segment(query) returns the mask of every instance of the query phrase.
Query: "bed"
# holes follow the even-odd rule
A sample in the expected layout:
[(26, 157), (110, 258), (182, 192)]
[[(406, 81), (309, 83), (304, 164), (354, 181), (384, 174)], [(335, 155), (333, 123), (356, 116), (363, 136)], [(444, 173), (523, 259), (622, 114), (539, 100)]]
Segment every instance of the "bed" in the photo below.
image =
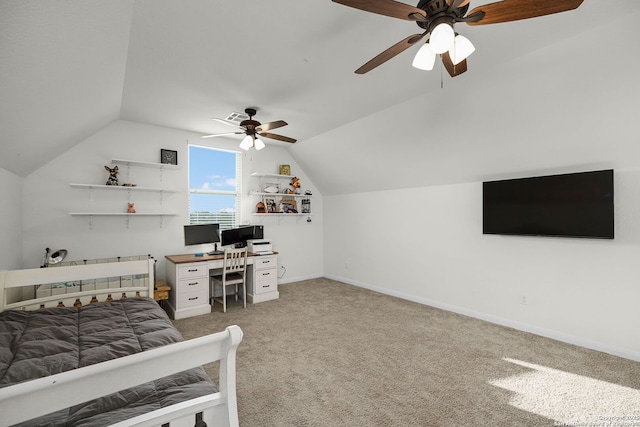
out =
[[(211, 335), (184, 341), (160, 306), (152, 299), (154, 287), (154, 260), (139, 260), (114, 263), (0, 271), (0, 417), (2, 425), (99, 426), (238, 426), (235, 374), (236, 350), (242, 339), (242, 329), (234, 325)], [(217, 385), (207, 377), (201, 365), (219, 362)], [(66, 283), (65, 293), (53, 292)], [(97, 286), (106, 280), (108, 287)]]

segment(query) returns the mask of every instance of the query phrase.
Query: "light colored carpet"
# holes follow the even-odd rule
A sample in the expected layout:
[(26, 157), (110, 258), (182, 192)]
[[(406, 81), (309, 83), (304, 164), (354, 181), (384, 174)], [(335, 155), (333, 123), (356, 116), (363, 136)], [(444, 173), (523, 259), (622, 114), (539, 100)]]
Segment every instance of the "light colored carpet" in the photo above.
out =
[[(217, 304), (211, 314), (175, 321), (175, 325), (187, 339), (222, 330), (229, 325), (238, 324), (245, 334), (237, 352), (238, 410), (241, 426), (509, 426), (558, 426), (563, 425), (640, 426), (640, 363), (571, 345), (326, 279), (314, 279), (280, 286), (280, 300), (246, 306), (231, 304), (225, 315)], [(215, 375), (217, 366), (207, 366), (210, 375)]]

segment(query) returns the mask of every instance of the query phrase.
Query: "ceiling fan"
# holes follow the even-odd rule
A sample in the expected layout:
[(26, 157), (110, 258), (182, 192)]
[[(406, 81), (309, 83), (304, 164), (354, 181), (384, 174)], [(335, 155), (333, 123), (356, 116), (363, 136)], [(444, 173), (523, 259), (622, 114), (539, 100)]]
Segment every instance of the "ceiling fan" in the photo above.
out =
[(253, 119), (257, 112), (256, 108), (249, 107), (245, 109), (245, 113), (249, 118), (241, 121), (239, 125), (231, 121), (217, 118), (213, 118), (213, 120), (235, 127), (238, 131), (207, 135), (201, 138), (207, 138), (230, 135), (246, 135), (240, 144), (240, 148), (244, 150), (249, 150), (253, 145), (258, 151), (265, 147), (264, 142), (258, 136), (291, 143), (295, 143), (296, 139), (268, 132), (267, 131), (285, 126), (289, 123), (279, 120), (263, 124)]
[(425, 32), (411, 35), (378, 55), (356, 70), (356, 74), (363, 74), (368, 72), (426, 38), (427, 40), (416, 54), (412, 65), (418, 69), (432, 70), (436, 55), (440, 55), (443, 64), (452, 78), (467, 71), (466, 59), (475, 49), (469, 40), (454, 31), (454, 23), (463, 22), (469, 25), (484, 25), (532, 18), (572, 10), (580, 6), (583, 0), (505, 0), (476, 7), (468, 13), (470, 0), (420, 0), (416, 7), (392, 0), (331, 0), (337, 3), (369, 12), (401, 19), (413, 21)]

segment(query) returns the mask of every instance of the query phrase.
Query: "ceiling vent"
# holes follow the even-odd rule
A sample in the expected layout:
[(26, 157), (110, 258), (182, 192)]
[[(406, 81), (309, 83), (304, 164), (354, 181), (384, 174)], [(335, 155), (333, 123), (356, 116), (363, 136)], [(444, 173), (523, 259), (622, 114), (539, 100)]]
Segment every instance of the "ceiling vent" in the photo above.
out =
[(245, 113), (235, 112), (231, 112), (225, 119), (226, 120), (239, 124), (243, 121), (251, 118)]

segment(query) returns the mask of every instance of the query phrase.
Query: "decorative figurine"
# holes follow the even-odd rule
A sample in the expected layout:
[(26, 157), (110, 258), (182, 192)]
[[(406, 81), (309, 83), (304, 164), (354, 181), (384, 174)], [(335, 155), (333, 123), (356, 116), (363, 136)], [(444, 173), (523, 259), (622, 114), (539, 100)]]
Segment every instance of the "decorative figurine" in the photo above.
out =
[(117, 186), (118, 184), (118, 180), (117, 176), (118, 172), (118, 167), (117, 165), (113, 168), (109, 168), (108, 166), (104, 166), (105, 170), (109, 171), (109, 177), (106, 183), (106, 185), (113, 185)]
[(300, 190), (300, 183), (299, 178), (295, 177), (293, 177), (290, 184), (291, 189), (288, 190), (288, 194), (299, 194)]
[(262, 202), (258, 202), (256, 206), (256, 212), (259, 213), (267, 213), (266, 207), (264, 203)]
[(127, 213), (136, 213), (134, 206), (134, 203), (128, 203), (128, 208)]

